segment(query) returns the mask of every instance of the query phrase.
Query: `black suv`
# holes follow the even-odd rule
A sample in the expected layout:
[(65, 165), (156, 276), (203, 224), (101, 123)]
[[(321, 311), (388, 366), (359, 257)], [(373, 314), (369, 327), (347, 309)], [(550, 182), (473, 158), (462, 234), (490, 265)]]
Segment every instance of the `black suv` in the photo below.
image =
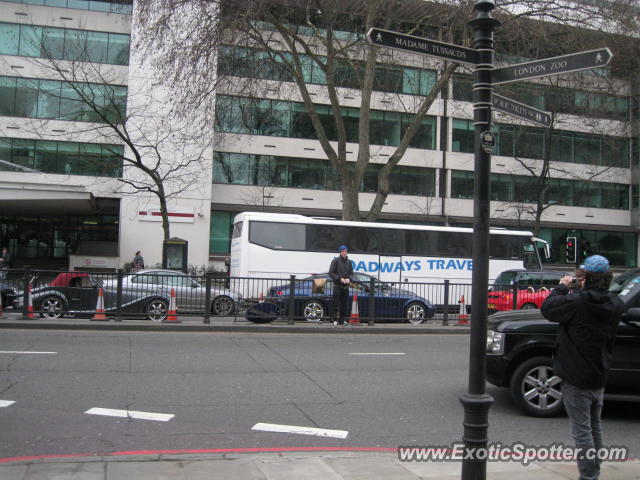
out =
[[(561, 379), (554, 375), (552, 364), (552, 355), (558, 325), (543, 318), (539, 310), (498, 312), (489, 318), (487, 345), (487, 382), (497, 386), (510, 388), (513, 400), (529, 415), (547, 417), (558, 415), (563, 409), (561, 398)], [(625, 305), (625, 312), (619, 326), (604, 399), (640, 402), (640, 269), (632, 273), (627, 272), (622, 282), (612, 282), (611, 290), (616, 291)]]

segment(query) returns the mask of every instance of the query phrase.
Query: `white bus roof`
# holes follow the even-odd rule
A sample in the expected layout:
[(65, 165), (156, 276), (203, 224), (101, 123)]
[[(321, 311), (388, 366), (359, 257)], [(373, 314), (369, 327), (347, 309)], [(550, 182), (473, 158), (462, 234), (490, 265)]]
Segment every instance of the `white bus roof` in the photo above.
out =
[[(271, 221), (291, 223), (300, 223), (322, 225), (338, 225), (383, 228), (398, 228), (410, 230), (426, 230), (449, 232), (472, 232), (472, 228), (419, 225), (409, 224), (387, 223), (360, 222), (326, 219), (319, 219), (297, 214), (289, 214), (258, 212), (241, 212), (234, 219), (234, 224), (242, 221), (251, 220)], [(501, 229), (490, 229), (491, 234), (500, 235), (519, 235), (533, 237), (533, 232)]]

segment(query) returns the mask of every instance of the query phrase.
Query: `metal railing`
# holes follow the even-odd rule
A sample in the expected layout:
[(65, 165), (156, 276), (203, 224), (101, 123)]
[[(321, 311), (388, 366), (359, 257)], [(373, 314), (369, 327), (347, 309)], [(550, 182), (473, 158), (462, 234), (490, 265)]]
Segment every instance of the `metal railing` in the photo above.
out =
[[(22, 269), (2, 270), (0, 289), (4, 309), (20, 311), (24, 318), (94, 317), (99, 305), (98, 298), (101, 292), (105, 317), (112, 320), (135, 319), (163, 320), (170, 314), (202, 317), (204, 323), (210, 323), (212, 317), (233, 317), (234, 321), (250, 320), (257, 323), (280, 321), (292, 324), (297, 321), (318, 322), (332, 321), (336, 316), (332, 281), (326, 275), (298, 278), (292, 275), (287, 278), (266, 278), (232, 277), (222, 274), (187, 275), (177, 272), (68, 272)], [(354, 322), (365, 323), (408, 321), (414, 323), (466, 324), (471, 306), (471, 284), (453, 283), (447, 280), (442, 283), (382, 282), (372, 278), (367, 282), (354, 282), (349, 289), (349, 310), (344, 316)], [(548, 293), (548, 288), (540, 284), (527, 287), (493, 287), (488, 293), (488, 306), (490, 313), (503, 310), (538, 308)]]

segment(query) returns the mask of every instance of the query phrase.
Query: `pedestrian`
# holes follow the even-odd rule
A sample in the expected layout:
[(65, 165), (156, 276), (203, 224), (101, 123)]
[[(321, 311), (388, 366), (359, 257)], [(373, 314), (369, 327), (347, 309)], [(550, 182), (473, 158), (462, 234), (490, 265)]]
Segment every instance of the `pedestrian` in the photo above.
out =
[(577, 289), (570, 294), (569, 289), (574, 278), (570, 275), (564, 276), (542, 304), (541, 313), (548, 320), (559, 323), (553, 363), (554, 374), (562, 379), (562, 399), (570, 421), (572, 437), (580, 450), (577, 459), (580, 480), (595, 480), (599, 478), (601, 460), (595, 454), (603, 447), (601, 420), (604, 388), (617, 328), (623, 307), (622, 301), (608, 290), (612, 277), (608, 260), (599, 254), (588, 257), (577, 272)]
[(7, 270), (11, 268), (11, 256), (7, 248), (3, 247), (1, 252), (0, 261), (0, 279), (5, 279), (7, 274)]
[(144, 260), (141, 254), (141, 251), (137, 251), (133, 259), (133, 268), (132, 266), (133, 271), (137, 271), (145, 268), (144, 265)]
[(329, 271), (329, 275), (332, 279), (334, 283), (333, 294), (333, 309), (332, 314), (334, 326), (341, 325), (345, 325), (345, 321), (349, 313), (349, 287), (351, 282), (351, 278), (353, 274), (353, 267), (347, 255), (347, 248), (344, 244), (339, 247), (340, 255), (332, 260)]

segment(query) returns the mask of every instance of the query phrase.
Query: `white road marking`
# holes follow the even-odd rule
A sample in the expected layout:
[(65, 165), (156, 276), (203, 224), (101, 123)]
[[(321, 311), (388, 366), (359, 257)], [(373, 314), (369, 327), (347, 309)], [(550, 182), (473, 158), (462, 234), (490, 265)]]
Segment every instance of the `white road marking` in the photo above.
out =
[(15, 401), (5, 400), (0, 400), (0, 408), (5, 407), (7, 407), (15, 403)]
[(345, 439), (349, 432), (341, 430), (334, 430), (308, 427), (283, 425), (264, 423), (256, 423), (251, 430), (281, 433), (290, 433), (295, 434), (316, 436), (338, 438)]
[(349, 353), (349, 355), (399, 355), (405, 355), (405, 353), (403, 352), (355, 352), (353, 353)]
[(94, 407), (84, 413), (89, 414), (111, 416), (126, 418), (130, 418), (146, 420), (164, 421), (168, 421), (175, 416), (172, 414), (166, 414), (146, 412), (124, 410), (100, 408)]
[(53, 355), (59, 353), (57, 352), (49, 352), (45, 351), (41, 352), (37, 351), (0, 351), (0, 354), (28, 354), (49, 355)]

